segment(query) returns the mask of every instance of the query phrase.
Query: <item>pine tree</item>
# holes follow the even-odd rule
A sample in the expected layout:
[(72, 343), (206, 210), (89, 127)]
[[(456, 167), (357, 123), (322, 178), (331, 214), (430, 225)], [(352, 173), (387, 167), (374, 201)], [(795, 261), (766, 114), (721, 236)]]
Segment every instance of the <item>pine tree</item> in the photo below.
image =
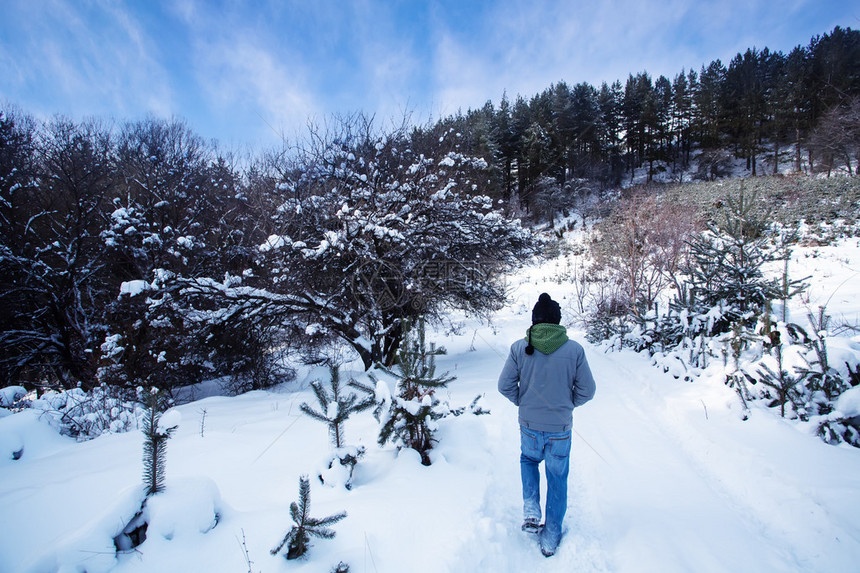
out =
[(743, 321), (739, 320), (731, 326), (731, 334), (726, 336), (724, 340), (731, 354), (732, 360), (732, 370), (726, 374), (726, 385), (735, 389), (743, 405), (744, 411), (744, 419), (746, 419), (746, 413), (749, 409), (748, 402), (754, 398), (746, 382), (755, 383), (755, 380), (750, 378), (741, 368), (741, 357), (745, 349), (755, 338), (745, 327)]
[(435, 356), (442, 353), (433, 343), (427, 344), (425, 334), (425, 323), (422, 316), (415, 325), (408, 325), (397, 359), (396, 369), (382, 369), (397, 379), (394, 397), (384, 397), (375, 414), (382, 424), (378, 440), (380, 445), (392, 442), (415, 450), (420, 454), (423, 465), (430, 465), (429, 451), (435, 442), (436, 421), (447, 415), (451, 411), (435, 397), (436, 390), (446, 387), (456, 377), (436, 374)]
[[(319, 405), (318, 411), (306, 403), (300, 404), (300, 409), (309, 416), (328, 425), (332, 444), (335, 449), (326, 467), (318, 476), (322, 483), (330, 485), (340, 481), (346, 489), (351, 489), (354, 468), (365, 453), (365, 446), (353, 447), (345, 447), (343, 424), (354, 413), (368, 409), (376, 404), (374, 394), (372, 389), (352, 379), (346, 385), (365, 391), (366, 395), (361, 400), (354, 392), (346, 392), (340, 376), (339, 365), (331, 364), (330, 369), (331, 375), (329, 389), (324, 388), (320, 381), (313, 381), (311, 385)], [(340, 470), (339, 466), (346, 470), (345, 476)], [(327, 470), (335, 470), (332, 474)]]
[[(319, 411), (304, 402), (300, 406), (301, 411), (311, 417), (328, 425), (333, 445), (337, 448), (341, 448), (344, 444), (343, 423), (354, 413), (363, 411), (376, 404), (371, 396), (360, 400), (355, 393), (345, 392), (340, 377), (339, 365), (330, 365), (331, 378), (329, 389), (325, 389), (320, 381), (311, 381), (311, 386), (319, 404)], [(347, 385), (360, 388), (351, 380)]]
[(798, 398), (797, 386), (801, 381), (801, 377), (791, 375), (784, 367), (784, 342), (778, 329), (773, 329), (768, 316), (765, 322), (765, 346), (769, 347), (776, 360), (777, 366), (776, 371), (766, 364), (759, 365), (757, 381), (776, 392), (775, 402), (771, 402), (771, 406), (779, 404), (780, 408), (780, 415), (784, 418), (786, 414), (786, 402), (795, 402)]
[(166, 451), (166, 442), (177, 429), (176, 425), (166, 427), (161, 421), (161, 417), (166, 405), (166, 400), (161, 391), (153, 388), (150, 394), (149, 407), (143, 418), (144, 433), (143, 458), (143, 480), (146, 487), (146, 495), (149, 496), (163, 491), (165, 479)]
[(700, 307), (697, 311), (705, 312), (720, 306), (722, 318), (714, 323), (710, 335), (727, 332), (735, 322), (742, 319), (746, 325), (761, 314), (767, 302), (779, 296), (778, 281), (765, 279), (762, 270), (763, 265), (776, 259), (767, 248), (768, 215), (756, 204), (757, 193), (746, 194), (742, 182), (738, 194), (727, 196), (723, 205), (723, 220), (709, 225), (709, 230), (694, 236), (690, 242), (691, 263), (686, 270), (690, 278), (690, 290)]
[(291, 560), (303, 556), (308, 550), (311, 536), (324, 539), (332, 539), (336, 533), (326, 527), (340, 521), (347, 516), (347, 512), (343, 512), (323, 518), (310, 518), (310, 484), (307, 476), (300, 476), (299, 501), (291, 503), (290, 510), (291, 517), (295, 524), (278, 545), (270, 551), (273, 556), (279, 553), (286, 544), (288, 548), (286, 559)]
[[(805, 383), (813, 393), (823, 391), (824, 395), (829, 402), (838, 398), (849, 386), (847, 381), (843, 380), (838, 371), (830, 366), (826, 342), (828, 334), (828, 328), (831, 317), (827, 314), (825, 307), (819, 307), (818, 314), (809, 313), (807, 317), (810, 325), (812, 333), (807, 342), (807, 346), (815, 352), (815, 358), (808, 362), (807, 367), (798, 370), (805, 378)], [(825, 408), (829, 411), (829, 405)]]

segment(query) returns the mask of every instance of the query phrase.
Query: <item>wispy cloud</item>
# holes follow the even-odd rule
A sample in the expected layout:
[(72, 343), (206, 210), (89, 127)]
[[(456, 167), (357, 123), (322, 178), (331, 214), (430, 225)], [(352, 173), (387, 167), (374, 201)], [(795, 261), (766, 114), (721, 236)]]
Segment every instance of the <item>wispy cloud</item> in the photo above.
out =
[(15, 28), (15, 41), (4, 42), (4, 68), (0, 72), (13, 83), (9, 90), (55, 107), (50, 112), (62, 112), (74, 115), (101, 114), (106, 107), (120, 114), (137, 114), (142, 110), (158, 114), (170, 113), (172, 98), (168, 74), (158, 61), (157, 47), (141, 30), (140, 26), (130, 14), (115, 4), (106, 2), (87, 4), (83, 10), (77, 2), (55, 0), (51, 2), (18, 2), (7, 7), (6, 16)]
[(365, 1), (357, 4), (351, 20), (353, 24), (351, 28), (352, 44), (358, 47), (354, 56), (356, 76), (360, 77), (360, 93), (354, 94), (355, 101), (362, 107), (370, 106), (369, 112), (377, 114), (382, 121), (396, 121), (411, 111), (415, 103), (423, 103), (428, 88), (422, 77), (425, 73), (425, 56), (417, 51), (424, 48), (417, 37), (421, 32), (408, 26), (407, 22), (399, 18), (392, 4)]
[[(777, 6), (766, 0), (699, 2), (676, 0), (645, 2), (638, 0), (610, 0), (588, 3), (566, 3), (543, 0), (524, 1), (513, 0), (493, 4), (483, 13), (480, 21), (465, 27), (455, 20), (437, 18), (435, 33), (438, 39), (433, 57), (433, 72), (439, 96), (449, 111), (456, 107), (481, 106), (488, 98), (497, 102), (504, 90), (511, 98), (518, 94), (531, 96), (561, 80), (571, 83), (586, 82), (596, 85), (617, 80), (624, 82), (629, 74), (646, 71), (654, 77), (663, 74), (671, 78), (683, 70), (696, 69), (719, 57), (726, 63), (737, 52), (753, 46), (789, 50), (798, 43), (806, 44), (813, 33), (824, 33), (845, 18), (838, 16), (849, 8), (839, 9), (827, 21), (821, 10), (822, 3), (809, 0), (797, 0)], [(823, 28), (812, 18), (810, 14), (828, 22)], [(797, 32), (805, 27), (810, 30), (809, 35)]]
[(638, 1), (615, 1), (578, 4), (547, 2), (509, 2), (496, 5), (480, 28), (481, 35), (467, 34), (445, 23), (438, 33), (440, 39), (435, 55), (437, 84), (446, 101), (466, 101), (474, 107), (489, 98), (497, 101), (504, 90), (510, 98), (518, 94), (530, 96), (562, 80), (570, 83), (587, 82), (597, 85), (603, 81), (625, 80), (627, 75), (644, 69), (663, 68), (667, 62), (678, 72), (684, 64), (682, 56), (690, 55), (682, 45), (671, 46), (670, 35), (687, 11), (687, 1), (662, 2), (660, 10)]
[(306, 87), (305, 72), (300, 64), (287, 62), (278, 58), (256, 43), (252, 38), (240, 37), (231, 42), (229, 46), (222, 44), (209, 46), (198, 75), (207, 96), (219, 109), (238, 114), (258, 113), (267, 121), (277, 125), (295, 126), (302, 123), (320, 111), (315, 107), (313, 95)]
[(559, 81), (598, 83), (622, 80), (640, 71), (670, 76), (720, 58), (726, 63), (737, 52), (753, 46), (787, 50), (839, 25), (858, 27), (860, 12), (849, 0), (789, 0), (776, 6), (770, 0), (716, 0), (712, 2), (620, 0), (593, 2), (560, 2), (548, 0), (440, 0), (430, 3), (377, 0), (257, 0), (157, 0), (123, 3), (106, 0), (4, 0), (0, 27), (0, 96), (37, 114), (66, 113), (76, 117), (93, 114), (133, 118), (148, 112), (163, 116), (180, 115), (205, 136), (251, 142), (272, 141), (275, 137), (267, 123), (290, 136), (303, 130), (309, 119), (324, 120), (329, 114), (364, 111), (386, 121), (414, 111), (420, 120), (481, 106), (490, 99), (497, 104), (503, 92), (530, 97)]
[(193, 80), (199, 89), (200, 104), (210, 109), (210, 113), (227, 129), (236, 128), (225, 124), (236, 122), (248, 124), (246, 131), (271, 139), (271, 128), (288, 136), (311, 117), (321, 111), (308, 84), (308, 62), (303, 61), (299, 54), (284, 50), (274, 29), (257, 25), (256, 20), (241, 12), (213, 11), (202, 5), (188, 1), (179, 5), (176, 12), (187, 34)]

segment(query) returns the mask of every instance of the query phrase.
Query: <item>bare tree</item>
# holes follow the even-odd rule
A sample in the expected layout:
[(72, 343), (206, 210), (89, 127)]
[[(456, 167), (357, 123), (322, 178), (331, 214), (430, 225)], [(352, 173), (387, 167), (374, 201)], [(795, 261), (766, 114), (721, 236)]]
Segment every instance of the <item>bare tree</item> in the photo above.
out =
[(601, 222), (597, 227), (598, 233), (593, 246), (596, 267), (604, 271), (623, 288), (625, 295), (625, 305), (636, 317), (651, 306), (670, 284), (680, 293), (682, 287), (679, 273), (688, 249), (687, 240), (700, 227), (693, 208), (677, 203), (668, 204), (661, 201), (657, 195), (641, 191), (620, 201), (610, 217)]
[(809, 139), (808, 144), (811, 152), (820, 157), (819, 169), (826, 170), (829, 177), (834, 168), (840, 164), (844, 165), (849, 175), (854, 175), (854, 162), (860, 163), (860, 98), (855, 97), (849, 103), (831, 108), (823, 115)]
[(29, 175), (5, 190), (7, 195), (3, 243), (0, 258), (0, 297), (8, 315), (0, 333), (1, 362), (10, 379), (29, 377), (32, 384), (58, 384), (66, 388), (80, 384), (86, 389), (95, 384), (96, 358), (94, 351), (101, 337), (101, 310), (108, 295), (99, 235), (103, 222), (104, 207), (112, 182), (111, 134), (107, 127), (94, 121), (77, 125), (63, 118), (56, 118), (37, 131), (15, 133), (14, 128), (3, 134), (18, 139), (4, 144), (33, 144), (32, 152), (20, 151), (16, 161), (24, 161), (22, 172)]

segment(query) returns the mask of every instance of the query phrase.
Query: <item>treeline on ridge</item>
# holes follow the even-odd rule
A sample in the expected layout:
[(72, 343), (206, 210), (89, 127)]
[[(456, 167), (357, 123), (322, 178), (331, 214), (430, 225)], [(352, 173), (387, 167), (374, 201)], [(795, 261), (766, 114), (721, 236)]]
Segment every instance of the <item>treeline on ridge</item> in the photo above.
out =
[[(617, 186), (641, 167), (647, 167), (647, 180), (667, 169), (678, 182), (690, 167), (694, 153), (699, 154), (695, 175), (702, 180), (728, 175), (728, 158), (743, 158), (750, 176), (775, 173), (789, 164), (796, 171), (848, 167), (856, 154), (860, 116), (860, 31), (837, 27), (831, 33), (813, 37), (807, 46), (797, 46), (788, 53), (752, 48), (736, 55), (727, 66), (718, 59), (696, 70), (682, 70), (673, 78), (652, 78), (646, 71), (598, 87), (582, 82), (572, 86), (562, 81), (529, 98), (517, 96), (513, 102), (505, 95), (496, 107), (489, 100), (483, 107), (443, 119), (434, 128), (440, 130), (452, 128), (468, 135), (472, 151), (492, 163), (500, 193), (506, 198), (516, 195), (528, 208), (534, 206), (549, 185), (566, 186), (579, 179), (606, 187)], [(851, 133), (843, 133), (847, 123)]]

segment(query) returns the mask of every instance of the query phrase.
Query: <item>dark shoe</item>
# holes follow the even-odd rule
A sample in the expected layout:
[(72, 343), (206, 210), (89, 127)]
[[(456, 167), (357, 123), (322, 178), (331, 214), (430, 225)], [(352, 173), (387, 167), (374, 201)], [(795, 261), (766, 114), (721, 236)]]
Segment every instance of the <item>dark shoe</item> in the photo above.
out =
[(522, 525), (522, 531), (532, 534), (536, 534), (540, 532), (541, 527), (538, 519), (532, 518), (526, 518)]

